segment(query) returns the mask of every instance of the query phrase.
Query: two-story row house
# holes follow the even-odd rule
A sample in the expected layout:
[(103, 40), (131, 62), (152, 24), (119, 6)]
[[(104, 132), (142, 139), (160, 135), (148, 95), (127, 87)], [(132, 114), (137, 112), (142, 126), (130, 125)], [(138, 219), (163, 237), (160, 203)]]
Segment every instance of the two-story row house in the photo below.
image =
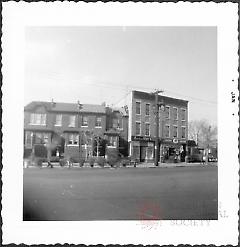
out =
[[(155, 155), (156, 125), (156, 117), (155, 94), (137, 91), (132, 91), (128, 98), (129, 118), (129, 123), (128, 140), (130, 145), (129, 152), (131, 156), (141, 161), (153, 161)], [(177, 153), (185, 152), (186, 148), (188, 128), (188, 101), (159, 95), (158, 98), (158, 102), (162, 104), (159, 110), (159, 144), (160, 154), (159, 160), (164, 157), (165, 161), (171, 158)]]
[[(27, 105), (24, 110), (24, 145), (26, 153), (30, 153), (32, 148), (33, 144), (51, 144), (53, 147), (52, 155), (57, 156), (63, 153), (66, 155), (73, 157), (78, 157), (80, 151), (82, 157), (86, 158), (90, 156), (104, 155), (106, 147), (98, 139), (104, 140), (107, 147), (125, 150), (122, 146), (122, 139), (127, 140), (127, 136), (123, 130), (127, 130), (126, 124), (128, 116), (121, 109), (107, 110), (104, 104), (102, 105), (82, 104), (80, 109), (78, 103), (35, 102), (35, 101)], [(120, 126), (115, 124), (119, 122)]]

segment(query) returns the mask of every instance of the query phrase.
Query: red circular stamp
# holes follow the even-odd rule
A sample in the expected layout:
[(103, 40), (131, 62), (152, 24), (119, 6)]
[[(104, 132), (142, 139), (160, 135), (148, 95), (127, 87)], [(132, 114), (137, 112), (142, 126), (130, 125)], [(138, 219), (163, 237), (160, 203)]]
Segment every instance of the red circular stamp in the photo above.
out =
[(162, 220), (162, 214), (161, 210), (160, 205), (152, 201), (144, 201), (140, 206), (138, 210), (138, 216), (141, 226), (146, 229), (151, 229), (155, 228), (161, 223), (160, 220)]

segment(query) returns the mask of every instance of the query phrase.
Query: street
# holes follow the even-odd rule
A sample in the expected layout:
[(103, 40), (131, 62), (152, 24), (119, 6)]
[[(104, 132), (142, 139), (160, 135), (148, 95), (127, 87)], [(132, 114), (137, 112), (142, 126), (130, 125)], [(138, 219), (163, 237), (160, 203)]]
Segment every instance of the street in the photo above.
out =
[(68, 220), (72, 221), (85, 220), (130, 220), (161, 219), (165, 220), (190, 219), (217, 219), (218, 215), (218, 175), (216, 166), (202, 166), (200, 167), (151, 168), (127, 168), (115, 169), (105, 168), (101, 169), (81, 168), (74, 168), (70, 169), (66, 168), (32, 168), (24, 169), (24, 177), (23, 181), (24, 191), (24, 199), (23, 220)]

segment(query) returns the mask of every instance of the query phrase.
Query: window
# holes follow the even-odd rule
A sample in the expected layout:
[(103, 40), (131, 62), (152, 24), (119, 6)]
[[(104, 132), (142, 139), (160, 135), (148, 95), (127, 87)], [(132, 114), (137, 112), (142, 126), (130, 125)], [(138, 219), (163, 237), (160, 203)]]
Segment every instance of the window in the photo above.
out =
[(117, 147), (117, 136), (109, 136), (109, 144), (108, 142), (109, 146)]
[(62, 124), (62, 115), (61, 114), (57, 114), (56, 117), (55, 126), (61, 126)]
[(76, 117), (75, 115), (71, 115), (70, 117), (69, 115), (69, 127), (75, 127)]
[(147, 123), (145, 125), (145, 134), (146, 136), (150, 136), (150, 125), (151, 124)]
[(83, 127), (87, 127), (88, 125), (88, 117), (87, 116), (83, 116), (82, 119), (82, 125)]
[(170, 107), (169, 106), (165, 106), (165, 113), (166, 119), (170, 119)]
[(136, 102), (136, 114), (140, 115), (141, 113), (141, 102)]
[(173, 126), (173, 138), (177, 138), (178, 136), (178, 127), (177, 126)]
[(79, 138), (78, 134), (69, 134), (68, 139), (68, 145), (78, 145), (78, 138)]
[(46, 125), (46, 114), (36, 113), (32, 113), (30, 116), (30, 124), (35, 125)]
[(170, 126), (169, 125), (165, 125), (165, 137), (170, 137)]
[(119, 126), (119, 122), (117, 118), (112, 119), (113, 122), (111, 123), (113, 124), (112, 127), (114, 128), (118, 128)]
[(44, 143), (48, 143), (49, 138), (47, 133), (43, 133), (43, 141)]
[(186, 127), (182, 127), (182, 134), (181, 138), (186, 138)]
[(178, 120), (178, 109), (175, 107), (173, 107), (173, 118), (174, 120)]
[(141, 123), (140, 122), (136, 122), (136, 135), (141, 135)]
[(184, 121), (186, 120), (186, 109), (181, 109), (181, 120)]
[(101, 117), (97, 117), (96, 120), (95, 126), (97, 127), (101, 127), (102, 126), (101, 122), (102, 118)]
[(146, 105), (146, 113), (145, 111), (146, 116), (149, 116), (150, 114), (150, 104), (148, 102)]
[(25, 134), (25, 145), (31, 145), (32, 143), (32, 132), (26, 131)]

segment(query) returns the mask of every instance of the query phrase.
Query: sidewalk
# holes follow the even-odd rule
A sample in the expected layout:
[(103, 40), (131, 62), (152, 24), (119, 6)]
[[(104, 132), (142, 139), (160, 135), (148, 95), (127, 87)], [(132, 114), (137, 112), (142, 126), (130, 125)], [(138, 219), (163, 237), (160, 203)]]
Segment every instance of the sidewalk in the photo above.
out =
[[(141, 163), (137, 164), (136, 168), (166, 168), (183, 167), (199, 167), (214, 166), (218, 166), (218, 163), (216, 162), (209, 162), (207, 165), (202, 163), (191, 163), (182, 162), (178, 163), (159, 163), (158, 167), (153, 164), (155, 163)], [(61, 168), (61, 167), (58, 162), (52, 162), (53, 167), (56, 168)], [(83, 169), (86, 168), (90, 168), (92, 169), (88, 163), (85, 163)], [(73, 166), (75, 168), (80, 168), (78, 164), (79, 163), (74, 163)], [(118, 167), (121, 168), (134, 168), (133, 164), (132, 166), (129, 165), (125, 167)], [(43, 164), (42, 168), (47, 167), (47, 163), (43, 163)], [(101, 167), (95, 164), (93, 168), (101, 168)], [(112, 168), (108, 165), (105, 165), (104, 168)], [(31, 167), (35, 167), (33, 166), (28, 166)], [(65, 167), (67, 167), (66, 165)]]

